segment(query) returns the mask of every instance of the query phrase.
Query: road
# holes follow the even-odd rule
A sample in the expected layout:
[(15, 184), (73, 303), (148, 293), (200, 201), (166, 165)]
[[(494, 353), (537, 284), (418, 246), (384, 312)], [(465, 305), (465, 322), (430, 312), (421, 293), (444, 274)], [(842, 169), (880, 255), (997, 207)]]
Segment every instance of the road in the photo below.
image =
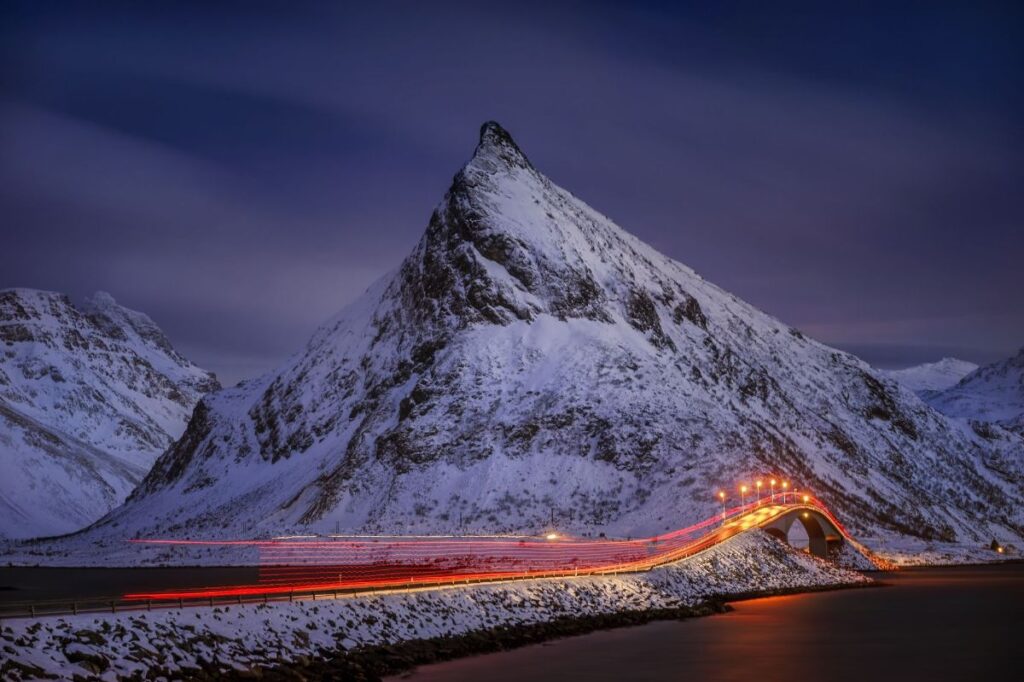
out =
[[(696, 554), (748, 529), (767, 525), (785, 515), (815, 512), (827, 517), (849, 543), (857, 543), (825, 506), (811, 495), (790, 496), (783, 502), (765, 498), (730, 509), (691, 526), (660, 535), (637, 539), (584, 539), (553, 534), (545, 537), (509, 536), (294, 536), (269, 540), (229, 540), (136, 539), (132, 542), (168, 545), (251, 545), (259, 550), (258, 579), (246, 581), (217, 569), (134, 569), (154, 573), (136, 573), (133, 582), (121, 584), (117, 593), (97, 594), (95, 589), (62, 594), (56, 599), (0, 599), (0, 617), (170, 606), (235, 603), (324, 597), (372, 591), (412, 589), (485, 582), (639, 572)], [(167, 571), (161, 584), (159, 570)], [(139, 574), (147, 577), (141, 588)]]
[[(229, 541), (233, 546), (241, 543), (254, 545), (260, 553), (260, 581), (255, 585), (126, 593), (126, 599), (155, 600), (245, 596), (315, 591), (388, 589), (463, 582), (588, 575), (643, 571), (702, 551), (748, 529), (769, 524), (782, 515), (812, 511), (823, 514), (852, 542), (840, 523), (820, 501), (808, 495), (793, 496), (785, 503), (773, 503), (766, 498), (735, 508), (688, 527), (657, 536), (635, 539), (588, 539), (554, 535), (546, 537), (508, 536), (369, 536), (295, 536), (266, 541)], [(198, 544), (195, 540), (137, 540), (144, 543), (173, 545)], [(201, 545), (229, 544), (215, 541), (197, 541)]]

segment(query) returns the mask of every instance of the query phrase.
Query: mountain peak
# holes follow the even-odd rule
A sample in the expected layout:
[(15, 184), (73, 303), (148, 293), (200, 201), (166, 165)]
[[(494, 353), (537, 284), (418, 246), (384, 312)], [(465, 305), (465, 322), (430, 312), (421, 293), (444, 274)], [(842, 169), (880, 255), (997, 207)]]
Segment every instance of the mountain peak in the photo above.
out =
[(890, 378), (921, 395), (926, 393), (947, 390), (979, 367), (975, 364), (958, 358), (944, 357), (940, 360), (895, 370), (880, 370), (881, 374)]
[(510, 135), (498, 122), (491, 120), (483, 123), (480, 130), (480, 144), (510, 144), (516, 146)]
[(1012, 430), (1019, 430), (1024, 421), (1024, 348), (1014, 356), (983, 366), (968, 374), (956, 385), (935, 395), (925, 397), (926, 401), (934, 408), (950, 416), (998, 423)]
[(425, 292), (412, 303), (417, 316), (427, 315), (442, 327), (480, 323), (509, 324), (517, 320), (533, 321), (539, 313), (550, 313), (562, 319), (580, 317), (611, 322), (612, 316), (605, 308), (612, 303), (594, 273), (605, 272), (604, 282), (618, 281), (616, 267), (593, 256), (599, 249), (621, 251), (621, 263), (632, 263), (636, 256), (617, 233), (618, 229), (566, 194), (533, 167), (507, 131), (495, 121), (484, 122), (474, 154), (454, 178), (451, 186), (435, 212), (420, 244), (401, 271), (403, 290)]
[(501, 125), (494, 121), (487, 121), (481, 126), (479, 142), (469, 165), (483, 165), (485, 170), (491, 171), (496, 170), (495, 162), (511, 167), (532, 168), (530, 162), (511, 136)]
[(496, 123), (486, 123), (474, 154), (432, 213), (424, 236), (400, 267), (319, 330), (303, 351), (266, 376), (203, 400), (182, 439), (166, 450), (128, 504), (90, 532), (91, 538), (182, 533), (195, 536), (241, 532), (316, 532), (337, 527), (350, 532), (535, 532), (556, 518), (568, 532), (651, 533), (716, 511), (706, 487), (753, 473), (792, 471), (835, 502), (838, 511), (878, 534), (910, 531), (923, 539), (1019, 537), (1021, 498), (1012, 476), (987, 467), (990, 444), (974, 431), (951, 424), (907, 393), (877, 380), (861, 361), (805, 338), (649, 247), (529, 166), (511, 137)]
[(106, 308), (110, 308), (116, 306), (120, 307), (115, 298), (109, 293), (105, 291), (96, 291), (91, 297), (86, 298), (86, 305), (99, 309)]

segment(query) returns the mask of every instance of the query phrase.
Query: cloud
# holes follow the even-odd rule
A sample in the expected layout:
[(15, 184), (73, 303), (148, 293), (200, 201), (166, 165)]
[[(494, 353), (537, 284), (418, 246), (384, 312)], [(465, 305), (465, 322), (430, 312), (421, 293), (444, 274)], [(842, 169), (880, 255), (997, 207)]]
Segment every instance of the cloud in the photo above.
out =
[(470, 3), (452, 7), (432, 4), (352, 8), (332, 4), (289, 8), (188, 6), (177, 11), (125, 9), (118, 24), (102, 11), (82, 8), (9, 27), (12, 71), (3, 112), (0, 208), (8, 217), (5, 239), (18, 245), (20, 255), (0, 258), (10, 282), (86, 293), (104, 287), (168, 322), (173, 337), (212, 357), (265, 357), (267, 366), (411, 249), (452, 174), (471, 151), (479, 122), (495, 117), (509, 128), (542, 171), (654, 246), (777, 316), (836, 344), (896, 343), (921, 348), (934, 340), (993, 352), (1024, 332), (1017, 292), (1024, 289), (1020, 147), (1014, 109), (986, 96), (1017, 77), (989, 75), (984, 93), (959, 75), (937, 75), (904, 54), (906, 47), (952, 50), (940, 62), (973, 65), (954, 37), (936, 41), (909, 34), (882, 45), (884, 36), (865, 34), (889, 62), (857, 50), (864, 24), (835, 22), (846, 42), (829, 47), (824, 33), (806, 46), (773, 22), (774, 41), (719, 16), (680, 17), (667, 11), (572, 5), (494, 9)]
[[(349, 301), (390, 266), (360, 259), (358, 254), (348, 254), (333, 240), (294, 239), (289, 232), (329, 234), (324, 228), (308, 229), (300, 219), (284, 217), (245, 190), (240, 180), (207, 163), (156, 144), (45, 111), (10, 104), (0, 109), (6, 140), (0, 170), (0, 201), (4, 205), (6, 247), (0, 256), (6, 286), (14, 284), (66, 290), (81, 298), (96, 289), (108, 289), (124, 304), (149, 312), (199, 362), (228, 355), (232, 346), (239, 355), (261, 358), (264, 370), (299, 346), (316, 325)], [(229, 381), (241, 378), (221, 369)]]

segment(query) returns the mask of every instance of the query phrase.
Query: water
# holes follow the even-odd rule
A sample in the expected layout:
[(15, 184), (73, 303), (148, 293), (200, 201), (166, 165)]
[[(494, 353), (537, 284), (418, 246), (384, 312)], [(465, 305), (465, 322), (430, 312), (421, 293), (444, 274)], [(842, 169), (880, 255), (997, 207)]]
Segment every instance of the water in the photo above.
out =
[(890, 586), (760, 599), (733, 604), (735, 612), (680, 622), (663, 622), (590, 634), (504, 652), (425, 666), (402, 678), (413, 682), (508, 681), (624, 680), (639, 681), (698, 680), (953, 680), (1024, 679), (1024, 564), (994, 566), (906, 570), (878, 577)]
[(158, 590), (196, 588), (216, 586), (253, 584), (258, 581), (259, 573), (258, 567), (197, 567), (139, 568), (59, 568), (37, 567), (0, 567), (0, 610), (4, 603), (32, 600), (55, 600), (116, 598), (125, 593)]

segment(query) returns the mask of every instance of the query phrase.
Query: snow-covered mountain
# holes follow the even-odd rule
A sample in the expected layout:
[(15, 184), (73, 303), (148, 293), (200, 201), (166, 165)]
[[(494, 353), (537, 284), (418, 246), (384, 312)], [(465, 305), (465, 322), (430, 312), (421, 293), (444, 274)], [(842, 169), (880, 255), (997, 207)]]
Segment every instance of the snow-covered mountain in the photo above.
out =
[(488, 122), (475, 152), (432, 215), (422, 240), (400, 266), (317, 331), (306, 347), (274, 372), (202, 399), (182, 439), (164, 453), (128, 502), (80, 539), (84, 545), (136, 535), (214, 536), (295, 531), (538, 531), (552, 522), (570, 532), (627, 535), (675, 528), (716, 513), (716, 492), (758, 475), (779, 474), (819, 494), (855, 532), (969, 542), (1021, 538), (1024, 483), (1013, 471), (988, 465), (1021, 456), (1010, 444), (997, 448), (963, 422), (951, 421), (923, 404), (911, 391), (879, 375), (858, 358), (822, 345), (707, 282), (687, 267), (650, 248), (538, 172), (503, 129)]
[(64, 294), (27, 289), (0, 289), (0, 470), (0, 537), (24, 537), (71, 532), (91, 523), (122, 502), (150, 468), (157, 456), (181, 435), (200, 395), (219, 388), (215, 377), (192, 364), (175, 351), (158, 327), (146, 316), (118, 305), (109, 294), (99, 292), (78, 309)]
[(900, 383), (915, 392), (920, 396), (924, 397), (951, 387), (958, 383), (961, 379), (978, 368), (977, 364), (955, 358), (947, 357), (933, 363), (927, 363), (896, 370), (876, 370), (877, 373)]
[(1024, 363), (1024, 347), (1014, 356), (982, 367), (972, 372), (952, 387), (925, 398), (931, 406), (947, 415), (980, 421), (996, 423), (1009, 428), (1019, 429), (1024, 434)]

